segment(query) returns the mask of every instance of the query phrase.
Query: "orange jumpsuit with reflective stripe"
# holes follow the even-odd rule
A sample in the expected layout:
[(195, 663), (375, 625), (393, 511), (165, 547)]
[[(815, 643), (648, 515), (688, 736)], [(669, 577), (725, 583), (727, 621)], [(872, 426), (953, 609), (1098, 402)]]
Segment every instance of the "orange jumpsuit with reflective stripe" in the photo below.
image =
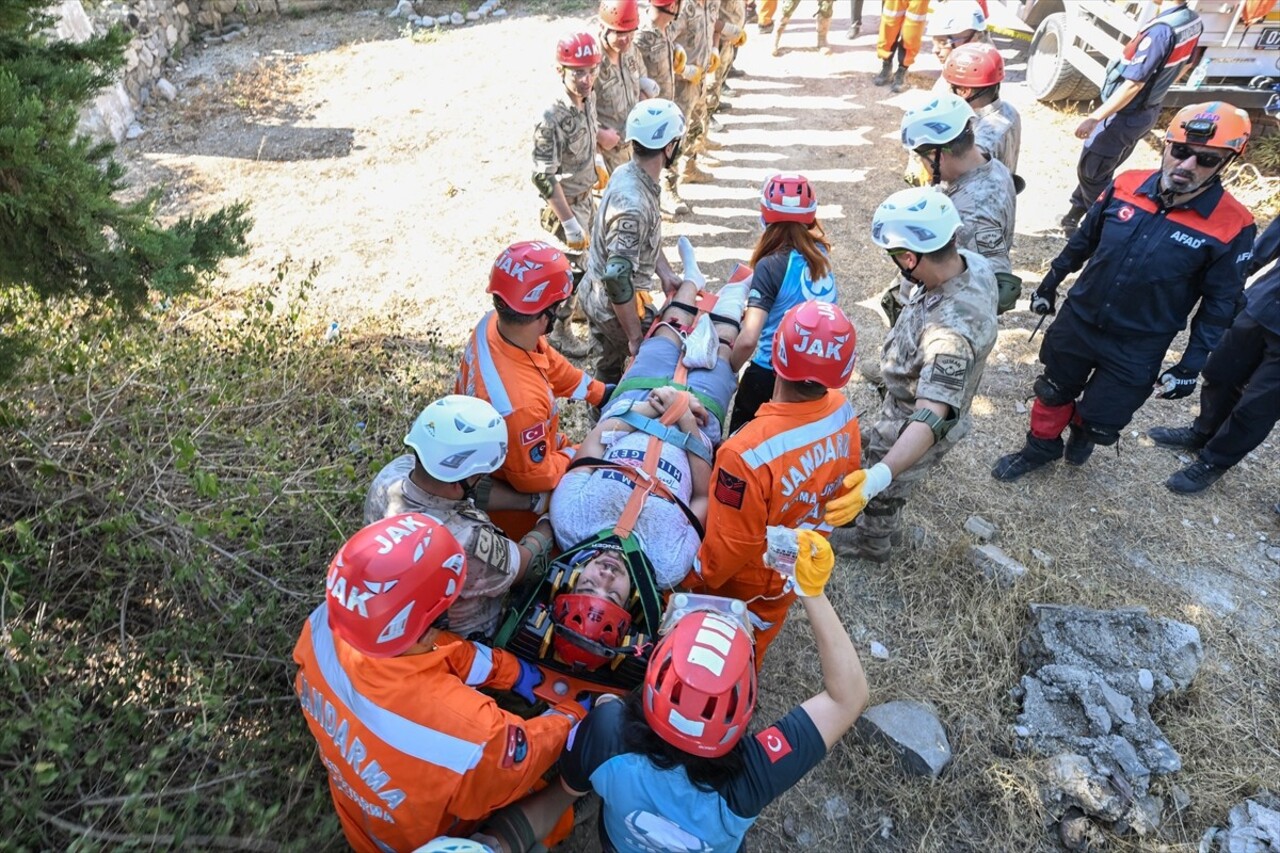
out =
[(920, 49), (925, 31), (929, 8), (929, 0), (884, 0), (882, 8), (877, 46), (877, 56), (883, 61), (891, 56), (897, 43), (901, 39), (903, 52), (900, 63), (902, 67), (911, 67)]
[(828, 536), (832, 528), (823, 521), (823, 510), (829, 499), (844, 492), (842, 480), (860, 465), (859, 424), (852, 405), (836, 390), (811, 402), (765, 403), (754, 418), (725, 441), (718, 451), (711, 479), (705, 537), (693, 570), (683, 584), (691, 590), (736, 598), (747, 602), (755, 627), (757, 668), (761, 664), (765, 650), (781, 628), (795, 593), (784, 592), (785, 580), (775, 571), (765, 566), (766, 526), (807, 527)]
[(312, 612), (293, 651), (299, 669), (294, 683), (306, 721), (318, 745), (320, 758), (328, 773), (332, 797), (348, 843), (359, 853), (413, 849), (441, 834), (466, 836), (490, 813), (527, 795), (561, 754), (574, 721), (558, 712), (527, 720), (501, 710), (493, 700), (472, 688), (485, 686), (508, 690), (519, 678), (519, 664), (512, 655), (447, 635), (453, 641), (425, 653), (378, 659), (365, 656), (329, 631), (327, 604)]
[(571, 364), (542, 338), (534, 351), (527, 351), (506, 341), (499, 332), (496, 313), (491, 311), (481, 319), (466, 346), (455, 384), (455, 393), (478, 397), (491, 403), (505, 419), (508, 432), (508, 452), (504, 464), (494, 476), (506, 481), (518, 491), (530, 494), (552, 490), (564, 474), (573, 458), (575, 449), (558, 432), (558, 398), (583, 400), (598, 406), (603, 398), (604, 385)]

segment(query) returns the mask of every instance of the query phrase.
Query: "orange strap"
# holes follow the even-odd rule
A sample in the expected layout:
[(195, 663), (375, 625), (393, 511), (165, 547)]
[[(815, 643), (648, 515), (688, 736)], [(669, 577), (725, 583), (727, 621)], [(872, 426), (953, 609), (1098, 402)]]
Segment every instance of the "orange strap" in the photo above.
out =
[[(614, 528), (614, 534), (620, 538), (625, 538), (631, 534), (649, 495), (658, 490), (675, 502), (676, 497), (656, 475), (657, 466), (661, 456), (662, 442), (657, 436), (649, 435), (642, 466), (638, 469), (628, 467), (622, 468), (633, 481), (633, 490)], [(679, 391), (672, 405), (663, 412), (659, 420), (663, 425), (670, 426), (677, 422), (689, 409), (690, 394), (686, 391)], [(676, 374), (684, 367), (681, 363)]]

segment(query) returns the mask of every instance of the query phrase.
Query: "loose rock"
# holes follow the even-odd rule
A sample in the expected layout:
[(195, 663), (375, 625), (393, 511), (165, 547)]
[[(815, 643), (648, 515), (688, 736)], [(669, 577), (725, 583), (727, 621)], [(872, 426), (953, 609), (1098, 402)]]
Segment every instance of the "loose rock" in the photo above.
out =
[(475, 11), (468, 11), (465, 16), (465, 20), (468, 22), (475, 22), (479, 20), (481, 16)]
[(164, 78), (160, 78), (155, 84), (155, 91), (165, 100), (171, 102), (176, 99), (177, 94), (177, 90), (173, 83)]
[(844, 820), (848, 818), (850, 811), (848, 804), (842, 797), (836, 796), (827, 799), (824, 804), (824, 813), (828, 820), (835, 822)]
[(997, 530), (996, 526), (981, 516), (974, 515), (969, 517), (964, 525), (964, 529), (977, 537), (980, 541), (985, 542), (991, 541), (995, 537)]
[(870, 653), (873, 658), (880, 660), (888, 660), (890, 656), (887, 648), (877, 641), (872, 641), (870, 644)]
[(990, 544), (974, 545), (969, 550), (970, 562), (988, 578), (1005, 587), (1011, 587), (1029, 570), (1022, 564), (1007, 555), (1002, 549)]
[(951, 761), (952, 754), (946, 734), (933, 709), (923, 703), (907, 700), (898, 700), (868, 708), (856, 723), (855, 731), (864, 741), (884, 743), (893, 750), (908, 773), (936, 778)]
[(125, 138), (129, 140), (137, 139), (145, 133), (145, 129), (137, 122), (133, 122), (128, 127), (125, 133)]
[(505, 17), (507, 14), (507, 10), (500, 8), (493, 10), (492, 17), (497, 18)]
[(1228, 816), (1229, 827), (1225, 829), (1210, 830), (1201, 845), (1201, 853), (1272, 853), (1280, 850), (1280, 799), (1265, 792), (1232, 808)]
[(416, 17), (416, 10), (414, 10), (411, 0), (399, 0), (396, 6), (388, 15), (388, 17), (395, 18), (409, 18)]
[(450, 16), (450, 23), (456, 26), (461, 26), (466, 22), (466, 18), (459, 12), (455, 11)]

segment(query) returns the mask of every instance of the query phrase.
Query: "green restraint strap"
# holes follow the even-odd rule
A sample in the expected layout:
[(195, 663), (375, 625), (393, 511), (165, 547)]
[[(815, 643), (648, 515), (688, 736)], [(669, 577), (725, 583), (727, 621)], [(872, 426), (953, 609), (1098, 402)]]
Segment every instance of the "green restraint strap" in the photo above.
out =
[(659, 377), (637, 377), (623, 380), (614, 391), (614, 399), (620, 393), (637, 390), (651, 390), (663, 387), (671, 387), (691, 393), (700, 401), (707, 410), (717, 418), (723, 432), (726, 415), (726, 411), (719, 403), (709, 396), (685, 384), (676, 382), (669, 378)]

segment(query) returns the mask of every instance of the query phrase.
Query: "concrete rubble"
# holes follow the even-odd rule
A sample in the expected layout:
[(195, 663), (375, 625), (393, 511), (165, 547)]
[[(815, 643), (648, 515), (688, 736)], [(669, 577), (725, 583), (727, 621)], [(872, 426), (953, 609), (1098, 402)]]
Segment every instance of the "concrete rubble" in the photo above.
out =
[(1204, 834), (1198, 853), (1280, 853), (1280, 798), (1264, 792), (1230, 809), (1227, 828), (1214, 827)]
[(1032, 604), (1032, 626), (1019, 648), (1027, 672), (1015, 694), (1024, 703), (1013, 730), (1018, 750), (1046, 756), (1042, 797), (1053, 817), (1077, 822), (1066, 835), (1086, 837), (1078, 816), (1109, 824), (1116, 832), (1134, 831), (1143, 836), (1158, 828), (1165, 805), (1150, 792), (1152, 778), (1181, 770), (1181, 758), (1151, 718), (1150, 708), (1154, 700), (1186, 689), (1196, 675), (1204, 653), (1198, 631), (1192, 625), (1151, 617), (1143, 607), (1101, 611), (1078, 607)]
[(1027, 567), (1010, 556), (999, 547), (991, 544), (982, 544), (969, 547), (969, 561), (984, 575), (998, 585), (1004, 587), (1013, 587), (1028, 571)]
[(938, 719), (935, 710), (925, 703), (907, 700), (897, 700), (868, 708), (856, 723), (855, 733), (867, 743), (881, 743), (889, 747), (897, 756), (904, 769), (911, 774), (937, 778), (953, 758), (946, 733)]

